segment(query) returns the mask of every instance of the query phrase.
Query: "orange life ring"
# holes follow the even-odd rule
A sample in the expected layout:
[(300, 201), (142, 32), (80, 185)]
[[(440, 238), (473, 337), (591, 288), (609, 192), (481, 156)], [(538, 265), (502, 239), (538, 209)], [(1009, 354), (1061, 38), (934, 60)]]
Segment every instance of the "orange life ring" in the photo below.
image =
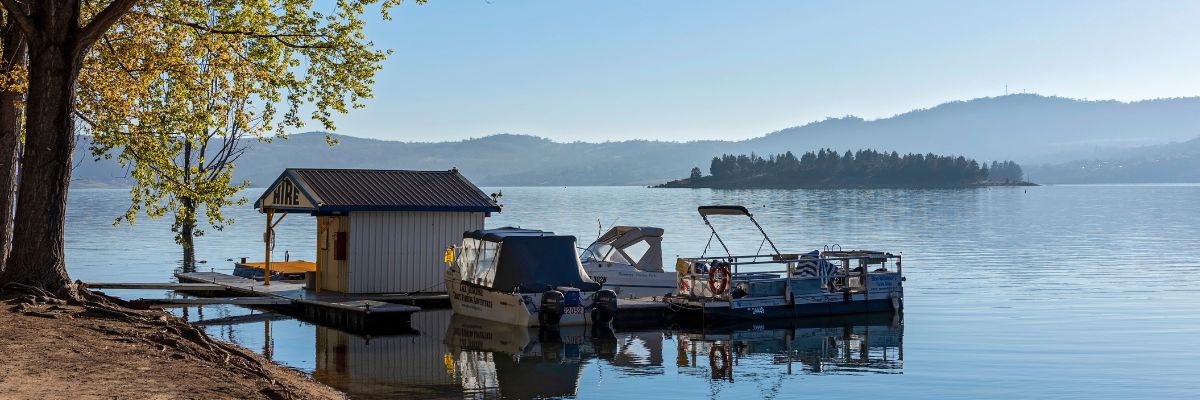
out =
[[(730, 271), (727, 263), (721, 263), (719, 264), (715, 264), (709, 272), (708, 286), (714, 295), (719, 295), (724, 293), (728, 288), (730, 280)], [(718, 279), (718, 273), (720, 273), (720, 277)]]
[(731, 363), (729, 355), (725, 349), (724, 346), (718, 343), (713, 343), (710, 349), (709, 355), (710, 369), (711, 369), (713, 378), (722, 378), (728, 376)]

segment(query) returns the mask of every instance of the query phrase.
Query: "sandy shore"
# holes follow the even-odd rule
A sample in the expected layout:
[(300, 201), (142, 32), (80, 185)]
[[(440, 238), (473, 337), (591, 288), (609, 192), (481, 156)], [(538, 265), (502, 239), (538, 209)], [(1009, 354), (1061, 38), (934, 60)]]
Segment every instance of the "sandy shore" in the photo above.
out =
[(68, 302), (45, 296), (9, 293), (0, 297), (0, 385), (0, 399), (21, 399), (135, 398), (142, 399), (340, 399), (344, 396), (332, 388), (313, 381), (303, 373), (278, 366), (248, 350), (210, 338), (202, 331), (160, 310), (130, 310), (110, 301)]

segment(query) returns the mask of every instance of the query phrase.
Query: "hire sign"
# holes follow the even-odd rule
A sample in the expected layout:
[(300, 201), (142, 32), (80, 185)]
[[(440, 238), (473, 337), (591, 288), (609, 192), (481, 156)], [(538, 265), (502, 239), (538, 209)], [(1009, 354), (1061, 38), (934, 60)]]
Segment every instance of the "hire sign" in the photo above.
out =
[(306, 196), (300, 192), (299, 188), (289, 179), (286, 178), (279, 181), (279, 183), (270, 189), (268, 195), (264, 197), (263, 205), (267, 207), (292, 208), (313, 208), (313, 206)]

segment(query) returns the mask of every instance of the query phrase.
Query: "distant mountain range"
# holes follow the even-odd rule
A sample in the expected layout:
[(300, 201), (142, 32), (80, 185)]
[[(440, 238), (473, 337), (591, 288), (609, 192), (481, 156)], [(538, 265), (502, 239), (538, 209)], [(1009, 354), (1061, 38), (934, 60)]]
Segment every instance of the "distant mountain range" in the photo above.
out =
[[(946, 103), (885, 118), (870, 120), (853, 117), (833, 118), (781, 130), (748, 140), (675, 142), (636, 140), (595, 143), (581, 142), (563, 143), (529, 135), (501, 134), (460, 141), (431, 143), (387, 141), (335, 135), (341, 144), (331, 148), (326, 145), (323, 132), (300, 133), (271, 143), (255, 143), (238, 164), (237, 178), (250, 180), (255, 187), (268, 184), (286, 167), (368, 168), (445, 170), (455, 166), (478, 184), (487, 186), (592, 185), (653, 185), (686, 176), (694, 165), (707, 171), (711, 158), (723, 154), (802, 152), (828, 147), (839, 151), (863, 149), (962, 155), (983, 161), (1012, 159), (1026, 165), (1059, 163), (1084, 159), (1121, 159), (1127, 151), (1151, 152), (1174, 148), (1200, 135), (1200, 97), (1147, 100), (1135, 102), (1091, 101), (1027, 94), (1017, 94)], [(86, 150), (86, 140), (81, 140), (76, 156), (75, 185), (128, 185), (124, 172), (110, 161), (92, 162)], [(1067, 182), (1084, 176), (1062, 172), (1072, 167), (1036, 167), (1026, 176), (1035, 182), (1051, 177)], [(1150, 176), (1158, 169), (1151, 164), (1140, 164)], [(1167, 175), (1163, 179), (1185, 179), (1186, 174)], [(1085, 179), (1108, 180), (1101, 173)]]

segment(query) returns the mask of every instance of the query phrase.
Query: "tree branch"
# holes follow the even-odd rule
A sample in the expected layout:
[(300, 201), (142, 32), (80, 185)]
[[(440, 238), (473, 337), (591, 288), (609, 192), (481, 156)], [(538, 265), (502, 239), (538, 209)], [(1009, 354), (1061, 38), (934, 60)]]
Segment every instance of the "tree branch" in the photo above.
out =
[(267, 33), (259, 31), (255, 31), (239, 29), (228, 29), (220, 28), (195, 22), (182, 20), (151, 14), (154, 17), (166, 21), (170, 23), (189, 27), (212, 34), (227, 35), (242, 35), (266, 39), (273, 39), (287, 47), (298, 49), (314, 49), (337, 48), (334, 45), (326, 43), (304, 44), (297, 43), (287, 40), (290, 38), (320, 38), (326, 36), (321, 34), (291, 33)]
[(21, 29), (26, 37), (32, 36), (36, 31), (33, 23), (23, 5), (14, 0), (0, 0), (0, 4), (6, 9), (8, 18), (14, 20), (19, 28)]
[[(126, 13), (133, 7), (137, 0), (114, 0), (99, 13), (85, 26), (81, 30), (81, 35), (77, 38), (76, 48), (81, 49), (85, 48), (97, 40)], [(3, 0), (7, 6), (7, 3), (15, 0)]]

